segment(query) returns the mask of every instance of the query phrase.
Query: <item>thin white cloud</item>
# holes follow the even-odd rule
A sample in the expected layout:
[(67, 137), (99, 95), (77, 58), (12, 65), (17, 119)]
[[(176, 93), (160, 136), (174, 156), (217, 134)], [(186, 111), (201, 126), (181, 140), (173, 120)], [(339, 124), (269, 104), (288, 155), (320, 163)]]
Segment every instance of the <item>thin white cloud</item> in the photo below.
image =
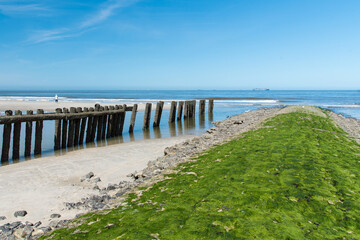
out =
[(116, 1), (108, 1), (104, 6), (100, 8), (96, 14), (90, 17), (84, 21), (80, 24), (80, 27), (83, 28), (90, 26), (92, 26), (106, 20), (108, 18), (113, 15), (115, 10), (121, 7), (125, 2), (125, 1), (118, 0)]
[(71, 29), (63, 28), (61, 29), (50, 30), (36, 31), (28, 40), (28, 42), (33, 43), (40, 43), (54, 40), (58, 40), (68, 38), (79, 36), (88, 31), (93, 30), (91, 29), (85, 29), (81, 31), (72, 31)]
[(122, 8), (128, 6), (137, 2), (139, 0), (109, 0), (102, 4), (99, 8), (94, 14), (88, 17), (83, 21), (79, 23), (76, 27), (70, 28), (66, 28), (56, 29), (52, 30), (38, 31), (32, 36), (27, 41), (34, 43), (39, 43), (49, 41), (62, 39), (79, 36), (86, 32), (93, 30), (95, 25), (97, 25), (105, 21), (114, 14), (117, 9)]
[(49, 11), (49, 8), (43, 5), (42, 4), (29, 2), (25, 3), (21, 1), (0, 1), (0, 12), (6, 15), (25, 14), (32, 14), (35, 12), (39, 13)]

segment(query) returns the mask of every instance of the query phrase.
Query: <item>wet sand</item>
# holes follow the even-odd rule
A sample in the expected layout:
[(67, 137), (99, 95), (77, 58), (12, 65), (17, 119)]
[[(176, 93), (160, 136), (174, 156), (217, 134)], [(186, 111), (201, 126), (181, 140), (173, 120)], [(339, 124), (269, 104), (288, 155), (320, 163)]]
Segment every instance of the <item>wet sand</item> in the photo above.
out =
[[(27, 221), (34, 222), (41, 220), (44, 226), (50, 222), (50, 215), (54, 213), (62, 214), (60, 219), (70, 219), (82, 211), (78, 210), (69, 210), (65, 209), (64, 202), (76, 202), (93, 194), (98, 194), (98, 190), (93, 190), (94, 184), (86, 181), (80, 182), (80, 179), (89, 172), (93, 172), (95, 174), (94, 178), (100, 177), (102, 181), (98, 183), (99, 188), (107, 187), (109, 183), (113, 184), (125, 180), (130, 180), (130, 178), (125, 176), (132, 172), (142, 170), (147, 166), (147, 162), (164, 155), (164, 148), (176, 144), (194, 136), (182, 136), (178, 137), (144, 140), (114, 145), (98, 148), (82, 149), (59, 156), (53, 156), (40, 158), (16, 164), (0, 167), (0, 216), (6, 216), (7, 219), (0, 221), (0, 225), (8, 222), (21, 221), (23, 222)], [(17, 218), (14, 217), (14, 211), (25, 210), (29, 213), (25, 217)]]

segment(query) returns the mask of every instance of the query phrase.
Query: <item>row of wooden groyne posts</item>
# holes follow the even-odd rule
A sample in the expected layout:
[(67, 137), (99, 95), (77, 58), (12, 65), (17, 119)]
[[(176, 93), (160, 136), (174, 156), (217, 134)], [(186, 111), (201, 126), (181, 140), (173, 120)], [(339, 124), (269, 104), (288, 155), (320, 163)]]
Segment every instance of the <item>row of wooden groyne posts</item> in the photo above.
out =
[[(97, 103), (94, 108), (80, 107), (76, 108), (72, 107), (70, 109), (64, 108), (57, 108), (54, 113), (44, 113), (43, 109), (38, 109), (35, 115), (32, 110), (28, 110), (24, 116), (20, 110), (15, 111), (14, 113), (10, 110), (5, 111), (5, 116), (0, 116), (0, 124), (4, 124), (3, 131), (3, 143), (2, 148), (1, 163), (6, 163), (9, 159), (11, 136), (12, 131), (13, 133), (12, 159), (17, 161), (20, 157), (20, 141), (21, 123), (25, 122), (25, 150), (24, 154), (25, 158), (30, 158), (31, 154), (33, 121), (35, 124), (35, 140), (33, 152), (35, 156), (41, 155), (43, 131), (43, 121), (50, 120), (55, 121), (54, 145), (54, 151), (83, 144), (84, 142), (88, 143), (113, 137), (122, 135), (124, 126), (125, 116), (127, 111), (131, 112), (129, 132), (132, 133), (134, 129), (138, 105), (128, 106), (124, 105), (106, 106), (101, 106)], [(196, 99), (189, 101), (172, 101), (171, 104), (169, 118), (169, 124), (178, 120), (195, 117), (196, 108)], [(152, 103), (146, 103), (144, 113), (143, 130), (149, 129), (150, 123)], [(156, 105), (153, 127), (158, 127), (160, 123), (164, 102), (160, 101)], [(205, 113), (206, 100), (199, 100), (199, 115), (203, 116)], [(214, 99), (208, 99), (208, 110), (209, 114), (213, 114)]]

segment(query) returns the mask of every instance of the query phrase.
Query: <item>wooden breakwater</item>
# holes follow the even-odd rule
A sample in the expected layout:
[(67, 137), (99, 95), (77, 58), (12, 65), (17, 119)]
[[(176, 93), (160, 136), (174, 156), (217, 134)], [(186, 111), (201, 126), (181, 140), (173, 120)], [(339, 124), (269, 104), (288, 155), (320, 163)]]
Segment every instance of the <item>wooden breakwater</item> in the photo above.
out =
[[(9, 160), (10, 144), (12, 139), (12, 160), (18, 160), (20, 156), (20, 135), (22, 123), (25, 123), (25, 139), (24, 154), (25, 158), (30, 158), (33, 144), (33, 154), (37, 156), (41, 155), (42, 148), (43, 126), (43, 121), (54, 121), (55, 126), (54, 139), (54, 150), (65, 149), (84, 144), (111, 138), (122, 135), (124, 127), (126, 112), (131, 112), (129, 132), (133, 132), (134, 130), (138, 105), (128, 106), (124, 105), (106, 106), (101, 106), (97, 103), (94, 108), (91, 107), (63, 109), (57, 108), (53, 113), (44, 113), (43, 109), (38, 109), (34, 115), (34, 111), (27, 111), (25, 115), (17, 109), (14, 113), (10, 110), (5, 111), (5, 116), (0, 116), (0, 122), (3, 126), (3, 139), (1, 159), (1, 163), (5, 163)], [(196, 108), (196, 100), (190, 101), (172, 101), (170, 106), (169, 123), (181, 120), (183, 115), (183, 119), (195, 117)], [(153, 126), (155, 128), (159, 127), (163, 109), (164, 102), (161, 101), (156, 104)], [(143, 126), (143, 130), (147, 130), (150, 126), (151, 112), (152, 104), (148, 102), (145, 106)], [(199, 117), (203, 116), (205, 112), (205, 106), (206, 100), (199, 100)], [(213, 111), (213, 100), (210, 98), (208, 110), (211, 115)], [(34, 142), (32, 143), (34, 123), (35, 125)]]

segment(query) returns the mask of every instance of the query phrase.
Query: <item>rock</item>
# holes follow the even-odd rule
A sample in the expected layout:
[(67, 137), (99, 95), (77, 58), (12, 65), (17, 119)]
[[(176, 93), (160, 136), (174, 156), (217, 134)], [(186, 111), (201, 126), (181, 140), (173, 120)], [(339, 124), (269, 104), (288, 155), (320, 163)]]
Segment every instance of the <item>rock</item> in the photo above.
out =
[(27, 211), (23, 210), (19, 211), (16, 211), (14, 214), (15, 217), (25, 217), (23, 216), (27, 215)]
[(49, 227), (51, 227), (53, 229), (57, 228), (58, 222), (58, 220), (54, 220), (49, 223)]
[(18, 239), (22, 239), (26, 236), (23, 236), (23, 229), (16, 229), (13, 233), (14, 236)]
[(98, 178), (95, 178), (92, 180), (94, 183), (101, 182), (101, 181), (100, 177), (96, 177)]
[(59, 218), (62, 216), (59, 214), (54, 213), (56, 214), (51, 214), (50, 218)]
[(35, 237), (39, 237), (43, 235), (44, 235), (45, 232), (41, 229), (34, 229), (33, 233), (32, 231), (32, 236)]
[(113, 190), (117, 189), (116, 188), (116, 185), (114, 184), (109, 184), (107, 188), (108, 191)]
[(69, 220), (60, 220), (57, 224), (57, 228), (61, 228), (66, 227), (69, 222)]
[(94, 175), (94, 173), (92, 172), (90, 172), (84, 176), (80, 179), (81, 182), (85, 181), (87, 179), (91, 179)]
[(50, 232), (52, 230), (51, 227), (40, 227), (39, 229), (43, 231), (45, 233)]
[(6, 218), (5, 216), (0, 216), (0, 221), (3, 220), (7, 219)]
[(32, 226), (25, 226), (23, 229), (23, 236), (31, 236), (31, 235), (34, 230)]
[(24, 226), (20, 221), (16, 221), (18, 222), (14, 222), (9, 225), (9, 226), (11, 229), (15, 229), (19, 227)]
[(19, 228), (14, 231), (13, 235), (18, 239), (23, 239), (26, 238), (24, 237), (29, 238), (34, 230), (33, 229), (31, 226), (26, 226), (23, 228)]
[(43, 222), (39, 221), (35, 223), (34, 226), (35, 227), (37, 227), (41, 225), (42, 223)]
[(28, 221), (26, 221), (25, 224), (27, 226), (33, 226), (34, 224)]

